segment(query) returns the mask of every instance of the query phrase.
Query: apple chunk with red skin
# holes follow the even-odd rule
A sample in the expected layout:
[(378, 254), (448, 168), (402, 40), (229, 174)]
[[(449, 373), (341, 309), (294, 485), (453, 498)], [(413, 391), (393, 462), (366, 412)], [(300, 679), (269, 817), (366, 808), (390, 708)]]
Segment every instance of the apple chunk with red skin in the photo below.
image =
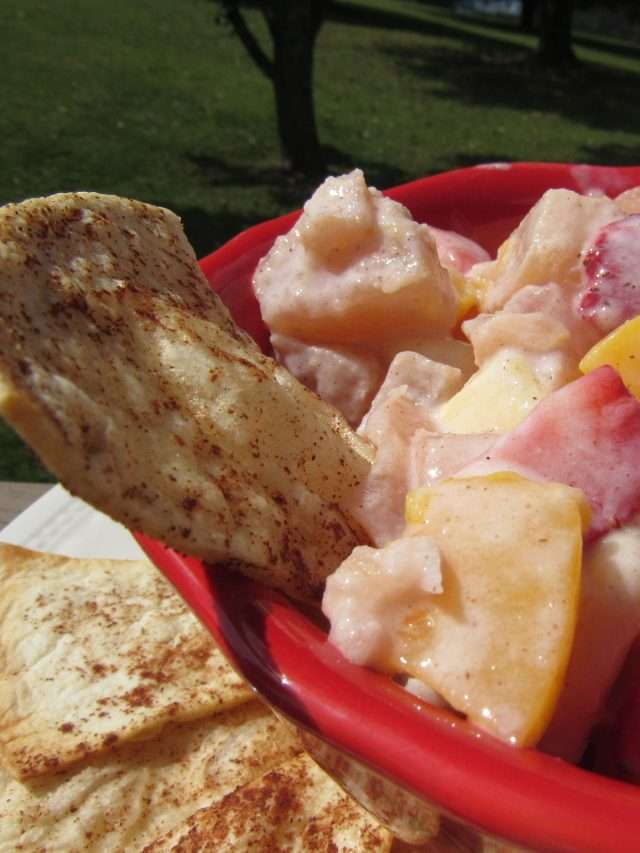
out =
[(554, 392), (542, 401), (520, 425), (499, 440), (480, 463), (474, 463), (461, 474), (511, 468), (528, 471), (528, 475), (577, 487), (584, 493), (591, 507), (592, 519), (586, 539), (592, 539), (625, 522), (640, 509), (640, 402), (631, 395), (614, 369), (605, 365)]

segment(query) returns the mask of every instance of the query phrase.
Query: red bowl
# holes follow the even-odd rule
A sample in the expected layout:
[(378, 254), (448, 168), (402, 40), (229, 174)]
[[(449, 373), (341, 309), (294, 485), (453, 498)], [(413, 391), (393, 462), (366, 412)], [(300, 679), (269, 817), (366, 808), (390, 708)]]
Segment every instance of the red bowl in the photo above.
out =
[[(231, 661), (273, 708), (335, 750), (441, 811), (487, 834), (539, 851), (637, 851), (640, 847), (640, 788), (595, 774), (537, 752), (513, 748), (473, 728), (453, 715), (420, 702), (385, 677), (347, 662), (327, 641), (325, 630), (315, 617), (277, 593), (240, 577), (227, 576), (195, 559), (182, 556), (146, 536), (137, 537), (149, 556), (171, 581), (227, 653)], [(640, 183), (640, 167), (619, 168), (549, 164), (492, 164), (437, 175), (394, 188), (387, 194), (404, 203), (418, 220), (457, 231), (479, 242), (492, 253), (545, 190), (558, 187), (614, 195)], [(250, 284), (252, 272), (277, 235), (289, 230), (297, 213), (260, 224), (244, 232), (202, 261), (202, 271), (242, 325), (266, 348), (268, 339)]]

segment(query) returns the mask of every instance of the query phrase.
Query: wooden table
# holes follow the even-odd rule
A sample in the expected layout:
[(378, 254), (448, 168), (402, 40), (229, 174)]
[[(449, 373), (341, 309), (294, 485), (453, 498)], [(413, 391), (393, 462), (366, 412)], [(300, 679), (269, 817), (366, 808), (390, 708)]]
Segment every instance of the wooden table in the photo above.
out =
[(52, 487), (51, 483), (20, 483), (0, 481), (0, 530), (4, 527), (31, 504)]

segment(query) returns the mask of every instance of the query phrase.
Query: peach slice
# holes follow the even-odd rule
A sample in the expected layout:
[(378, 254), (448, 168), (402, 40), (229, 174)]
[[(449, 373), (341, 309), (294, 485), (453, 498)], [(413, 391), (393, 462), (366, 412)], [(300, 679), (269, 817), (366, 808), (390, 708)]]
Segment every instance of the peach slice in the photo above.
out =
[(636, 398), (640, 399), (640, 316), (636, 316), (616, 328), (608, 335), (596, 343), (585, 355), (579, 365), (582, 373), (589, 373), (599, 367), (608, 364), (616, 369), (627, 388)]
[(581, 492), (562, 484), (533, 482), (519, 475), (505, 472), (487, 476), (445, 480), (430, 489), (415, 490), (407, 498), (407, 520), (419, 534), (433, 538), (441, 550), (442, 594), (418, 601), (403, 622), (394, 648), (395, 666), (429, 685), (478, 726), (507, 741), (522, 746), (535, 745), (549, 723), (561, 690), (573, 642), (580, 585), (583, 527), (588, 523), (589, 509)]

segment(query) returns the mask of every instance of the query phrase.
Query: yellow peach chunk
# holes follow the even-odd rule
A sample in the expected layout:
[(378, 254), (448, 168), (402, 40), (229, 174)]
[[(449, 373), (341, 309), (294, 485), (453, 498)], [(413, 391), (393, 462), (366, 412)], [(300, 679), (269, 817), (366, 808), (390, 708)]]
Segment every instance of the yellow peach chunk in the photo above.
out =
[(546, 729), (558, 701), (573, 642), (580, 585), (583, 529), (590, 513), (581, 492), (565, 485), (531, 481), (519, 475), (505, 472), (483, 477), (451, 479), (407, 496), (407, 521), (417, 526), (414, 531), (433, 539), (441, 550), (442, 594), (416, 604), (403, 623), (393, 649), (394, 665), (432, 688), (478, 726), (511, 743), (523, 746), (534, 745)]
[(629, 391), (640, 400), (640, 315), (618, 327), (597, 343), (588, 351), (579, 364), (580, 370), (585, 374), (605, 364), (610, 365), (616, 369)]
[(505, 432), (517, 426), (547, 392), (538, 379), (525, 355), (517, 349), (503, 348), (490, 357), (456, 394), (442, 406), (438, 413), (438, 425), (443, 432), (466, 434), (492, 432)]
[(477, 312), (478, 305), (479, 301), (478, 296), (478, 287), (475, 280), (452, 268), (448, 269), (451, 282), (455, 289), (458, 295), (458, 302), (457, 321), (460, 322)]

